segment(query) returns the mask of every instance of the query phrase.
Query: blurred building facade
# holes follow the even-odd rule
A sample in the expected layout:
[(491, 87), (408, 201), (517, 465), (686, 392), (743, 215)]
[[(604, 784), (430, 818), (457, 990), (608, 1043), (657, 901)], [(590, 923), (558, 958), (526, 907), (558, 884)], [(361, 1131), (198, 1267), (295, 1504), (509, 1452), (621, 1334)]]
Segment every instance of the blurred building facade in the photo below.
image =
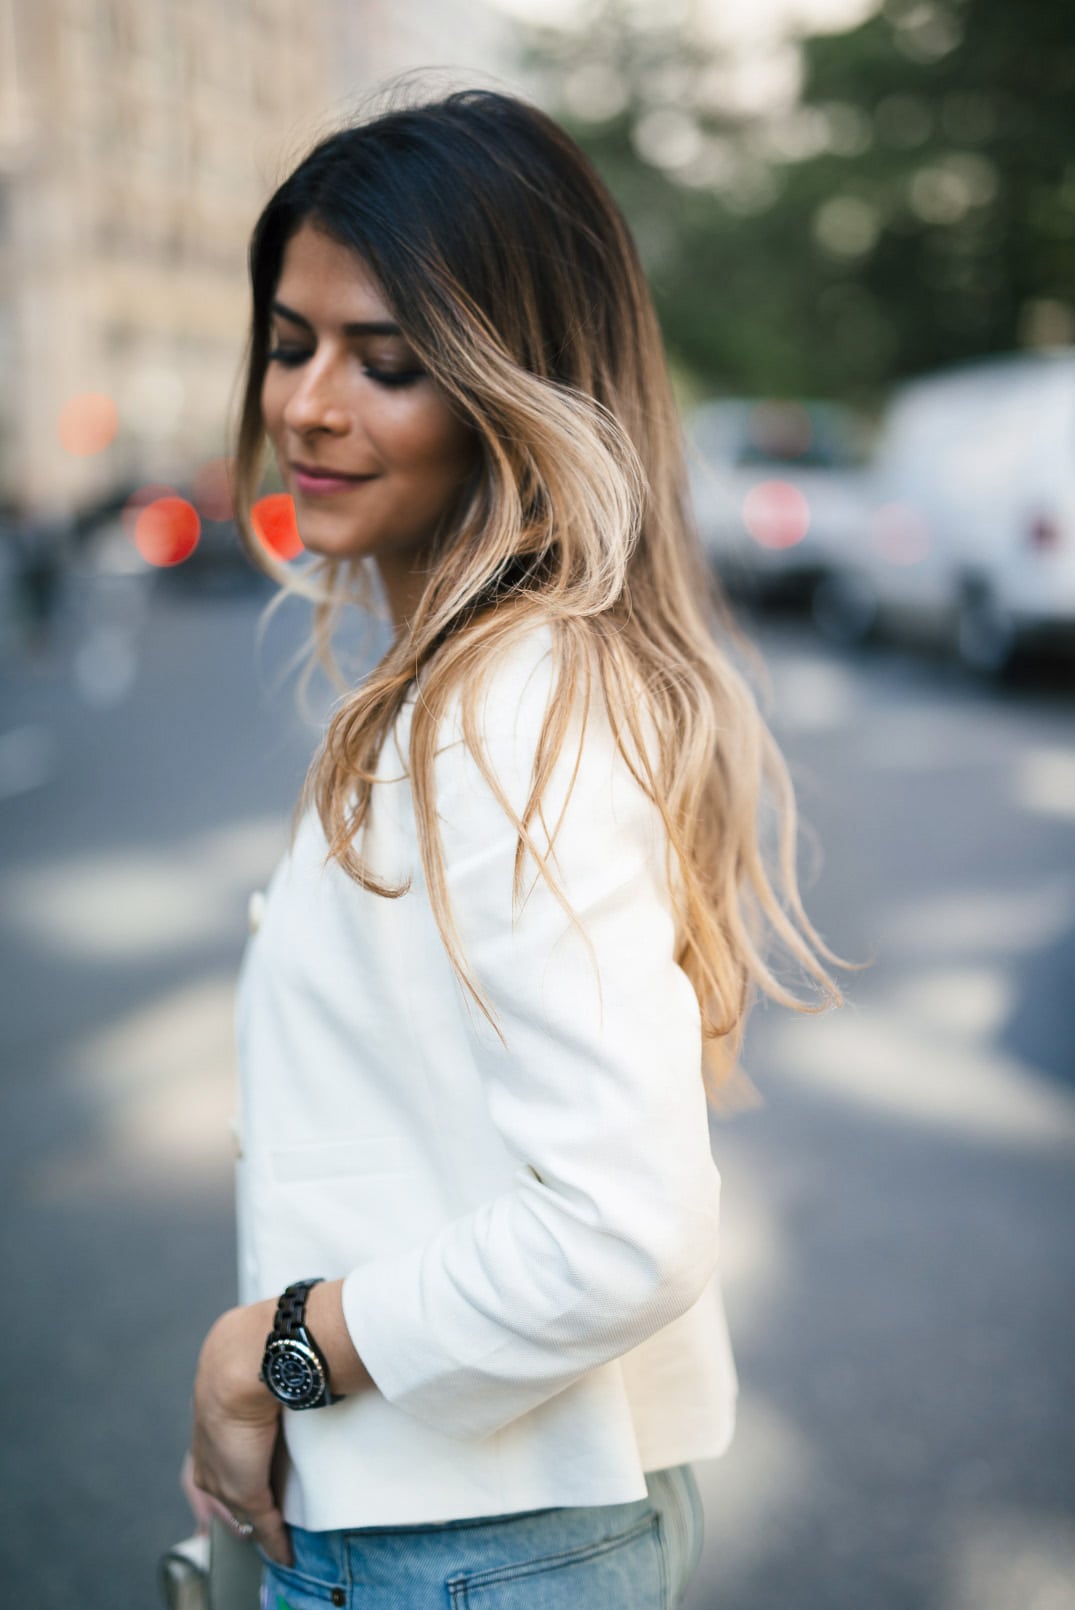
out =
[[(245, 254), (250, 229), (267, 194), (316, 136), (334, 126), (369, 85), (410, 66), (444, 60), (457, 0), (393, 8), (377, 0), (161, 0), (0, 0), (0, 355), (5, 381), (0, 402), (0, 507), (19, 518), (63, 517), (138, 481), (184, 479), (204, 461), (224, 453), (248, 318)], [(61, 443), (58, 423), (72, 400), (90, 395), (89, 428)], [(495, 68), (503, 36), (494, 25), (471, 31), (478, 58)], [(117, 421), (111, 444), (93, 452), (93, 398)], [(471, 2), (467, 18), (484, 13)]]

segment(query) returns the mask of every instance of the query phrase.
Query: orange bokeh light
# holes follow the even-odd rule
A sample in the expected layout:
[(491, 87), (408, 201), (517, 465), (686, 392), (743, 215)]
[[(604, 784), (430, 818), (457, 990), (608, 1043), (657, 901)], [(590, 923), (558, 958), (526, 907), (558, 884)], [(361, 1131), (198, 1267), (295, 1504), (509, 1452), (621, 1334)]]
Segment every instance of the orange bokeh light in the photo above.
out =
[(195, 505), (203, 519), (218, 522), (228, 521), (233, 518), (234, 511), (231, 487), (232, 461), (224, 456), (206, 462), (199, 468), (194, 477), (192, 492)]
[(162, 496), (147, 503), (137, 515), (134, 525), (134, 542), (139, 552), (148, 563), (161, 567), (174, 566), (186, 560), (197, 546), (201, 527), (199, 515), (191, 502), (177, 496)]
[(782, 549), (793, 546), (804, 538), (810, 526), (810, 511), (808, 502), (801, 490), (790, 482), (771, 480), (756, 484), (745, 496), (742, 511), (743, 524), (752, 537), (763, 547)]
[(75, 456), (91, 456), (102, 451), (112, 443), (118, 432), (118, 411), (112, 398), (103, 393), (87, 392), (71, 397), (64, 405), (57, 416), (56, 427), (60, 443), (65, 451)]
[(252, 521), (254, 532), (266, 548), (274, 557), (284, 560), (289, 560), (297, 556), (303, 547), (298, 530), (293, 501), (290, 495), (283, 493), (265, 495), (255, 503), (252, 510)]

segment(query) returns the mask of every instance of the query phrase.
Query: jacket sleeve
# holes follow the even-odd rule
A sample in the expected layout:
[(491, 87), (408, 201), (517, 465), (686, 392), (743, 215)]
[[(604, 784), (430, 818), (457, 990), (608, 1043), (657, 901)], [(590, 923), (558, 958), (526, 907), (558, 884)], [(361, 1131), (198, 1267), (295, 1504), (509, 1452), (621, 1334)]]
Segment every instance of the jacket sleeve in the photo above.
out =
[[(663, 823), (619, 755), (603, 706), (589, 714), (580, 748), (576, 721), (547, 794), (543, 819), (554, 836), (554, 874), (583, 934), (529, 862), (521, 911), (511, 905), (516, 831), (457, 733), (437, 757), (437, 793), (450, 899), (467, 959), (498, 1020), (504, 1043), (473, 1010), (468, 1033), (496, 1129), (516, 1165), (513, 1188), (452, 1222), (410, 1252), (363, 1263), (343, 1283), (344, 1313), (354, 1345), (387, 1400), (442, 1432), (462, 1438), (486, 1437), (669, 1324), (700, 1298), (717, 1263), (719, 1175), (711, 1155), (701, 1069), (700, 1013), (691, 984), (674, 959), (674, 926), (666, 878)], [(550, 684), (549, 655), (496, 680), (484, 713), (486, 750), (500, 785), (521, 815)]]

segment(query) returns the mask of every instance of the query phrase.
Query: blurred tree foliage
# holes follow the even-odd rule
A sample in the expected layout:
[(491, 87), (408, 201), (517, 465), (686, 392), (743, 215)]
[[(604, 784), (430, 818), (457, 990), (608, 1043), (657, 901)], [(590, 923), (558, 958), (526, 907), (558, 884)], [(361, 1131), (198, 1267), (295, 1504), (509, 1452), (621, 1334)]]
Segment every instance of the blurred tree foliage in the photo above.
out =
[(695, 44), (677, 16), (656, 23), (629, 0), (605, 0), (584, 34), (535, 31), (531, 59), (545, 75), (548, 99), (596, 161), (623, 206), (639, 238), (672, 355), (703, 383), (733, 392), (829, 395), (867, 403), (898, 377), (976, 355), (1075, 338), (1075, 19), (1071, 0), (888, 0), (858, 28), (801, 42), (801, 93), (766, 113), (743, 106), (729, 59)]

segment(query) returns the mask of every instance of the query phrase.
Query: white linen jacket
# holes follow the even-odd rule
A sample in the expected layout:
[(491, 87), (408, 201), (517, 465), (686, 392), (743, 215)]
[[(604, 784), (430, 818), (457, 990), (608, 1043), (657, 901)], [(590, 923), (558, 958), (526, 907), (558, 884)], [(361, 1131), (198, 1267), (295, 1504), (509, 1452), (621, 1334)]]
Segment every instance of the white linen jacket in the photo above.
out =
[[(284, 1411), (288, 1456), (283, 1505), (287, 1521), (314, 1530), (441, 1521), (549, 1507), (617, 1503), (645, 1497), (644, 1471), (722, 1454), (732, 1437), (737, 1382), (717, 1276), (719, 1175), (710, 1153), (697, 998), (675, 958), (661, 819), (619, 755), (604, 707), (577, 716), (546, 800), (545, 823), (556, 824), (552, 869), (578, 924), (528, 863), (521, 909), (512, 909), (516, 832), (463, 742), (457, 716), (446, 722), (436, 764), (436, 788), (449, 894), (464, 953), (498, 1021), (499, 1036), (472, 1004), (454, 975), (423, 883), (406, 761), (412, 696), (382, 754), (363, 854), (379, 874), (411, 885), (398, 899), (363, 891), (330, 861), (316, 814), (310, 811), (273, 876), (241, 969), (237, 1001), (240, 1084), (238, 1191), (241, 1301), (264, 1299), (301, 1277), (343, 1278), (345, 1322), (376, 1387), (320, 1411)], [(542, 627), (502, 654), (485, 696), (482, 735), (499, 784), (521, 814), (552, 679), (551, 635)]]

